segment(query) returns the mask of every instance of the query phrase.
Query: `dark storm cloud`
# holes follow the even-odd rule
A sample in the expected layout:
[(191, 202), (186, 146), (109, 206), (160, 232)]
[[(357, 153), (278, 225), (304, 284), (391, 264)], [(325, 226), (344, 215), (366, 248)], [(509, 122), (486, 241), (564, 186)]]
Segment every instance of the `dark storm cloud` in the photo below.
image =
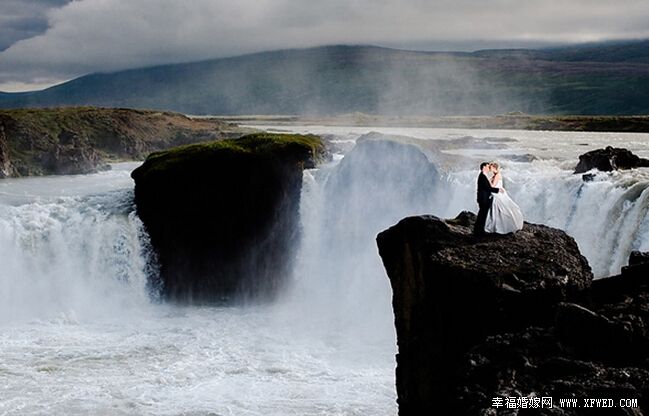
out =
[(355, 44), (373, 44), (411, 48), (450, 49), (457, 45), (464, 49), (503, 46), (507, 47), (649, 37), (649, 8), (646, 0), (628, 0), (621, 2), (606, 0), (542, 0), (532, 1), (510, 0), (331, 0), (320, 2), (297, 0), (80, 0), (69, 3), (65, 0), (34, 1), (1, 0), (2, 4), (2, 45), (12, 45), (0, 54), (0, 90), (13, 83), (64, 79), (92, 72), (202, 59), (272, 49), (342, 43)]
[(4, 50), (16, 42), (20, 40), (32, 37), (45, 32), (48, 27), (47, 17), (46, 14), (51, 8), (60, 7), (68, 3), (71, 0), (3, 0), (0, 3), (0, 51)]

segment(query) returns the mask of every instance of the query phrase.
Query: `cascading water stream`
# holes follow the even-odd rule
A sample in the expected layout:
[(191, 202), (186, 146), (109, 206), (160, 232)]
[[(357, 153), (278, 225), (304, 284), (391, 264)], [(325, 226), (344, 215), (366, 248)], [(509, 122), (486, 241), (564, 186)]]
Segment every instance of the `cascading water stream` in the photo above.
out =
[[(309, 290), (302, 304), (322, 305), (306, 316), (287, 303), (228, 308), (183, 306), (151, 302), (151, 293), (148, 245), (132, 206), (132, 184), (127, 171), (69, 177), (20, 179), (0, 182), (0, 303), (0, 414), (15, 415), (59, 414), (174, 415), (188, 414), (311, 415), (390, 415), (396, 412), (393, 368), (394, 340), (388, 315), (376, 319), (387, 332), (379, 338), (365, 339), (345, 331), (345, 318), (316, 290)], [(378, 292), (390, 293), (384, 286)]]
[[(149, 249), (140, 222), (133, 213), (130, 170), (74, 177), (24, 179), (0, 182), (0, 380), (5, 400), (0, 399), (0, 415), (58, 414), (81, 415), (88, 413), (166, 415), (194, 414), (305, 415), (395, 415), (394, 355), (396, 351), (390, 287), (375, 246), (376, 234), (408, 215), (431, 214), (451, 218), (463, 210), (476, 210), (475, 187), (477, 168), (473, 163), (433, 164), (417, 148), (383, 144), (373, 148), (359, 146), (340, 161), (305, 173), (300, 208), (303, 240), (296, 253), (292, 288), (275, 304), (262, 307), (218, 308), (179, 307), (151, 301)], [(562, 228), (575, 238), (599, 278), (620, 271), (632, 249), (649, 250), (649, 172), (642, 170), (598, 174), (590, 183), (571, 173), (578, 154), (586, 150), (573, 144), (588, 140), (593, 147), (614, 144), (618, 138), (608, 135), (587, 136), (541, 132), (442, 132), (424, 129), (382, 129), (387, 132), (424, 138), (451, 139), (467, 134), (495, 137), (509, 133), (516, 139), (507, 143), (508, 148), (468, 150), (469, 155), (502, 161), (506, 189), (520, 205), (528, 221)], [(632, 141), (625, 137), (643, 157), (649, 154), (645, 135)], [(365, 131), (345, 128), (341, 135), (346, 145)], [(540, 158), (518, 163), (506, 155), (527, 152)], [(336, 129), (307, 127), (295, 131), (321, 133)], [(549, 135), (556, 148), (545, 151)]]
[(375, 240), (377, 234), (406, 216), (427, 213), (439, 195), (439, 175), (436, 169), (416, 147), (399, 145), (386, 141), (367, 141), (359, 144), (338, 163), (315, 171), (306, 171), (304, 176), (301, 211), (303, 234), (303, 243), (297, 254), (295, 286), (289, 296), (289, 304), (295, 304), (301, 316), (313, 316), (321, 329), (359, 339), (366, 343), (375, 340), (394, 347), (394, 333), (391, 305), (391, 290), (378, 256)]
[[(619, 273), (622, 266), (626, 265), (631, 250), (649, 250), (649, 172), (638, 170), (624, 172), (598, 173), (592, 181), (584, 182), (580, 175), (575, 175), (549, 161), (537, 161), (533, 163), (506, 162), (503, 172), (505, 176), (505, 187), (524, 212), (526, 221), (543, 224), (564, 230), (576, 240), (582, 253), (588, 260), (597, 279)], [(444, 216), (456, 215), (460, 209), (471, 209), (473, 184), (477, 175), (475, 170), (449, 173), (448, 179), (454, 192), (450, 208), (443, 212)]]
[(149, 278), (154, 276), (149, 256), (149, 250), (141, 223), (133, 211), (131, 190), (121, 190), (95, 196), (59, 198), (53, 201), (33, 202), (16, 206), (0, 204), (0, 252), (2, 256), (2, 269), (0, 273), (0, 321), (15, 322), (24, 319), (91, 319), (146, 307), (151, 301)]

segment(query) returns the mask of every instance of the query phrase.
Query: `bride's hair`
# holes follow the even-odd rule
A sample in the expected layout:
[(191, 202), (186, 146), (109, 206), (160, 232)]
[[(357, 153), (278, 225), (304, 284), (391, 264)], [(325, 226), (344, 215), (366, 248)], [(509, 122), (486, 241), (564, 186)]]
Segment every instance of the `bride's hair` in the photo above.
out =
[(499, 164), (496, 162), (491, 162), (490, 165), (496, 169), (498, 172), (499, 168)]

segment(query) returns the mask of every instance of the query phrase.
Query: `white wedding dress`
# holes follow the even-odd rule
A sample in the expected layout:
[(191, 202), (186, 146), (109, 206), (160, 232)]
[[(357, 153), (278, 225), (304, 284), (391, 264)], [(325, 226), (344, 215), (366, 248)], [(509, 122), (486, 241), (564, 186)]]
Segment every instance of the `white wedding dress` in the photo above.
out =
[[(485, 227), (485, 231), (489, 233), (508, 234), (520, 230), (523, 226), (523, 216), (519, 207), (509, 196), (503, 189), (503, 192), (493, 194), (493, 201), (492, 206), (487, 216)], [(497, 188), (502, 188), (502, 180), (501, 178), (495, 186)]]

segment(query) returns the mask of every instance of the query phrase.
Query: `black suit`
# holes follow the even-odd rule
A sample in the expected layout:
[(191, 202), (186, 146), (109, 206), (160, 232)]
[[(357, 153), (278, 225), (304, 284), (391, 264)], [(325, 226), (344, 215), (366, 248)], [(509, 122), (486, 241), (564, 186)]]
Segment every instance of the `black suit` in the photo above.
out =
[(499, 188), (493, 188), (486, 175), (481, 172), (478, 177), (477, 184), (477, 201), (479, 205), (479, 210), (474, 227), (474, 234), (482, 234), (486, 231), (484, 229), (488, 213), (491, 207), (493, 201), (491, 193), (499, 193)]

